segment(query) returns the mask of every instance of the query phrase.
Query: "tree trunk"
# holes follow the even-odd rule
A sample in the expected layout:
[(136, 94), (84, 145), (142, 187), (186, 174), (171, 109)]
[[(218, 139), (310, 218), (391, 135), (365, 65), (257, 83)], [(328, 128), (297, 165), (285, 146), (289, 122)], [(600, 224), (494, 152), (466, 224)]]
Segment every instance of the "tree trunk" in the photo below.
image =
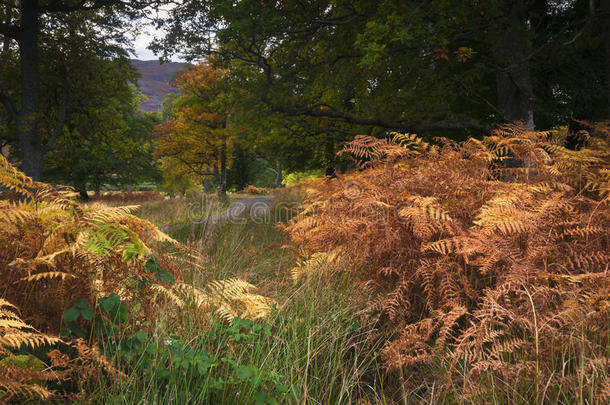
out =
[(220, 160), (220, 168), (219, 172), (218, 179), (217, 193), (219, 198), (222, 199), (226, 198), (226, 188), (227, 166), (226, 145), (223, 145), (221, 149)]
[(494, 58), (497, 65), (496, 80), (498, 104), (498, 108), (502, 116), (500, 120), (506, 122), (522, 121), (529, 128), (534, 128), (533, 103), (534, 98), (529, 63), (527, 59), (528, 50), (531, 49), (526, 16), (526, 7), (522, 1), (506, 0), (504, 4), (507, 15), (506, 26), (498, 25), (498, 39), (494, 51)]
[(278, 188), (282, 187), (283, 178), (282, 175), (282, 164), (280, 160), (278, 158), (277, 162), (276, 173), (277, 171), (276, 178), (276, 188)]
[(76, 188), (79, 194), (79, 199), (82, 201), (88, 201), (91, 199), (90, 198), (87, 191), (86, 185), (80, 184), (76, 186)]
[(203, 182), (203, 190), (205, 195), (209, 195), (210, 193), (211, 186), (210, 181), (208, 178), (205, 178)]
[(326, 163), (325, 176), (332, 178), (336, 177), (335, 168), (334, 166), (335, 162), (335, 148), (334, 141), (330, 134), (327, 134), (325, 142), (325, 157)]
[(602, 13), (602, 18), (604, 31), (605, 53), (606, 83), (607, 98), (608, 102), (607, 109), (607, 117), (610, 121), (610, 0), (601, 0), (600, 9)]
[(39, 23), (38, 15), (36, 11), (36, 0), (23, 0), (21, 4), (21, 30), (18, 36), (20, 55), (22, 90), (21, 108), (17, 117), (17, 132), (22, 152), (22, 170), (36, 180), (41, 179), (43, 152), (42, 143), (38, 131), (40, 78), (39, 73), (38, 27)]

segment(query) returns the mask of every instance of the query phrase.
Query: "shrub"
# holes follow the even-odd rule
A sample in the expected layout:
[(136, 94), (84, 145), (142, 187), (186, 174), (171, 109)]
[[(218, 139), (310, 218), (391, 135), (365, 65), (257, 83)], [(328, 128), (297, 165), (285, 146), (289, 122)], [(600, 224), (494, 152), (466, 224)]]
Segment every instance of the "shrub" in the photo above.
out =
[[(171, 328), (178, 331), (191, 312), (207, 323), (211, 311), (217, 310), (226, 317), (238, 315), (255, 318), (263, 317), (270, 311), (274, 301), (254, 293), (255, 287), (239, 280), (216, 281), (207, 289), (201, 290), (184, 281), (195, 270), (202, 270), (202, 258), (197, 252), (187, 249), (148, 222), (130, 214), (137, 206), (110, 207), (97, 205), (82, 206), (73, 199), (77, 195), (69, 188), (52, 186), (32, 180), (14, 168), (0, 155), (0, 183), (18, 196), (14, 201), (0, 200), (0, 346), (0, 361), (7, 366), (0, 373), (0, 396), (46, 399), (54, 393), (42, 382), (51, 379), (68, 394), (76, 394), (84, 384), (98, 377), (100, 372), (116, 377), (124, 374), (97, 350), (107, 351), (126, 330), (140, 332), (161, 316), (161, 311), (169, 306), (184, 311), (166, 311), (163, 315)], [(20, 360), (20, 355), (33, 355), (48, 362), (44, 372)], [(191, 299), (194, 295), (199, 299), (194, 306)], [(57, 336), (58, 332), (65, 336), (62, 342)], [(22, 316), (17, 315), (17, 307), (21, 310)]]
[[(0, 201), (0, 240), (3, 247), (0, 251), (0, 288), (8, 300), (19, 307), (37, 329), (56, 333), (61, 327), (63, 313), (74, 300), (81, 298), (90, 303), (112, 292), (117, 293), (130, 308), (135, 301), (151, 317), (155, 316), (159, 297), (157, 285), (167, 284), (157, 273), (148, 271), (147, 262), (153, 258), (175, 279), (182, 279), (182, 274), (172, 257), (181, 246), (148, 222), (129, 214), (137, 206), (105, 207), (94, 205), (85, 208), (72, 199), (76, 194), (70, 189), (34, 182), (18, 171), (2, 158), (0, 162), (0, 182), (22, 197), (16, 202)], [(130, 288), (144, 282), (146, 288)], [(169, 246), (175, 251), (169, 256)]]
[(269, 189), (257, 187), (252, 185), (248, 185), (248, 186), (239, 191), (239, 193), (245, 194), (258, 195), (265, 195), (269, 194), (270, 190)]
[(318, 262), (325, 254), (335, 260), (339, 251), (361, 270), (360, 277), (363, 287), (377, 291), (378, 299), (369, 303), (368, 316), (389, 340), (381, 353), (389, 370), (409, 379), (400, 389), (421, 397), (491, 399), (490, 395), (500, 395), (506, 402), (555, 401), (564, 396), (604, 402), (608, 396), (610, 309), (609, 237), (610, 221), (610, 128), (600, 124), (582, 135), (584, 145), (579, 151), (563, 148), (567, 131), (530, 132), (516, 125), (506, 125), (482, 141), (473, 139), (460, 143), (441, 138), (433, 146), (412, 135), (395, 134), (393, 141), (359, 136), (342, 151), (356, 156), (362, 170), (332, 179), (324, 179), (310, 185), (308, 202), (286, 229), (294, 241)]

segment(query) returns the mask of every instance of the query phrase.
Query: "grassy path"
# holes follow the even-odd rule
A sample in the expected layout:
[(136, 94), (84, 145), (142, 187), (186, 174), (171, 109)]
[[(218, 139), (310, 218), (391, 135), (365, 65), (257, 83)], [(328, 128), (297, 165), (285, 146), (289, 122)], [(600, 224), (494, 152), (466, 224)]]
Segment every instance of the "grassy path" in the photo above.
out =
[(233, 223), (236, 221), (244, 219), (255, 219), (268, 213), (271, 208), (273, 197), (266, 196), (264, 197), (250, 197), (240, 198), (234, 201), (230, 207), (224, 211), (201, 219), (166, 225), (160, 228), (162, 231), (167, 232), (180, 228), (197, 226), (202, 225), (218, 225), (226, 223)]

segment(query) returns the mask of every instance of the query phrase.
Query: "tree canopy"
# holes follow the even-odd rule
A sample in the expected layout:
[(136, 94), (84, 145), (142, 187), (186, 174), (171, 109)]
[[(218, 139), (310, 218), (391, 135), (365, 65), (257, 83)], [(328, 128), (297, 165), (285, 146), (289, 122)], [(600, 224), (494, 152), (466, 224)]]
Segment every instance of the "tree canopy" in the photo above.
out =
[(167, 55), (178, 53), (191, 58), (214, 57), (242, 73), (243, 85), (271, 110), (286, 116), (329, 120), (328, 131), (371, 132), (390, 129), (430, 134), (437, 130), (464, 135), (484, 132), (497, 123), (519, 120), (530, 126), (543, 128), (566, 123), (573, 117), (595, 119), (607, 117), (607, 95), (591, 89), (606, 88), (604, 73), (604, 5), (582, 1), (457, 1), (436, 0), (427, 2), (388, 0), (234, 1), (224, 0), (188, 0), (175, 7), (165, 24), (170, 34), (158, 39), (156, 47)]
[[(21, 153), (21, 166), (25, 173), (37, 179), (42, 175), (44, 156), (53, 146), (65, 123), (64, 109), (69, 95), (64, 84), (59, 100), (55, 100), (59, 106), (53, 133), (45, 133), (42, 123), (44, 107), (48, 105), (43, 93), (44, 87), (54, 85), (49, 76), (45, 76), (44, 69), (57, 67), (52, 73), (61, 77), (66, 77), (65, 65), (45, 62), (67, 60), (66, 52), (73, 50), (74, 45), (82, 49), (97, 50), (100, 57), (116, 57), (124, 53), (119, 46), (128, 46), (129, 37), (125, 35), (133, 21), (142, 15), (146, 8), (156, 6), (166, 2), (158, 0), (142, 1), (101, 0), (87, 1), (57, 0), (1, 0), (0, 5), (0, 34), (3, 38), (3, 48), (0, 60), (2, 65), (13, 64), (15, 76), (9, 78), (3, 77), (0, 83), (0, 101), (7, 116), (3, 121), (10, 121)], [(51, 51), (50, 60), (47, 51)], [(11, 86), (15, 82), (19, 86)]]

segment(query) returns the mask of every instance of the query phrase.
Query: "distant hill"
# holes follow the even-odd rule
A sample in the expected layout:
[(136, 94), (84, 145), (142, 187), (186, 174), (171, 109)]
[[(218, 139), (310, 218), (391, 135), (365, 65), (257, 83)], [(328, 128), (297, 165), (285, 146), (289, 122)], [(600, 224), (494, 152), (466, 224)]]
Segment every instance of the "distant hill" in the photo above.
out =
[(131, 62), (133, 66), (137, 68), (141, 75), (138, 81), (141, 92), (149, 98), (140, 105), (141, 110), (146, 111), (161, 111), (162, 107), (162, 102), (165, 96), (169, 93), (177, 93), (178, 91), (169, 84), (175, 77), (176, 73), (182, 70), (190, 64), (173, 62), (161, 64), (158, 60), (147, 60), (147, 61), (132, 59)]

